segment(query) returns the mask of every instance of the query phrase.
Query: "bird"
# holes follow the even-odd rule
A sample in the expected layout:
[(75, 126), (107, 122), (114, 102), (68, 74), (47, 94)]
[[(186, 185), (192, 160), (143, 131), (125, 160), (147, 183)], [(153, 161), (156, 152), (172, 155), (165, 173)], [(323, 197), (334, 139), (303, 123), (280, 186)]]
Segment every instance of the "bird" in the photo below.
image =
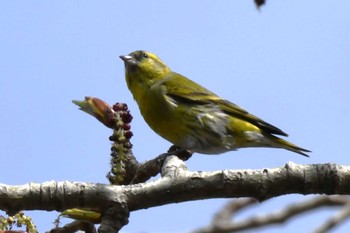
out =
[(126, 55), (120, 56), (125, 66), (125, 77), (127, 85), (137, 103), (142, 116), (151, 129), (166, 140), (183, 149), (202, 154), (218, 154), (243, 148), (256, 147), (281, 148), (309, 157), (307, 153), (311, 151), (298, 146), (278, 136), (289, 136), (277, 127), (248, 112), (234, 103), (220, 97), (206, 88), (182, 75), (171, 70), (158, 56), (153, 53), (142, 50), (138, 50)]

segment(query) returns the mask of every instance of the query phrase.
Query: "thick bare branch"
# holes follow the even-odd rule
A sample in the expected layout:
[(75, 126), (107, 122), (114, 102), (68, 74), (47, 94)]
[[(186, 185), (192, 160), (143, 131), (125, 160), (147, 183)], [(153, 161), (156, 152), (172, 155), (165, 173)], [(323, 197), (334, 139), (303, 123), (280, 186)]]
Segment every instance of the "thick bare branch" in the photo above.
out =
[(112, 206), (103, 212), (101, 224), (98, 230), (99, 233), (112, 233), (119, 232), (119, 231), (122, 227), (128, 223), (129, 213), (128, 207), (127, 207), (126, 203), (122, 203), (124, 204)]
[[(342, 166), (331, 164), (298, 165), (293, 163), (289, 163), (283, 167), (271, 169), (253, 170), (227, 170), (211, 172), (191, 172), (185, 169), (179, 169), (175, 172), (163, 172), (166, 176), (150, 182), (139, 184), (122, 186), (98, 184), (66, 182), (48, 182), (40, 184), (34, 183), (18, 186), (0, 185), (0, 209), (13, 213), (19, 210), (55, 210), (60, 211), (72, 208), (80, 208), (100, 211), (101, 213), (109, 207), (126, 203), (130, 211), (173, 203), (195, 200), (214, 198), (252, 197), (261, 201), (277, 196), (291, 193), (310, 194), (350, 194), (350, 166)], [(176, 160), (177, 156), (169, 156), (169, 160)], [(178, 163), (180, 167), (183, 163)]]

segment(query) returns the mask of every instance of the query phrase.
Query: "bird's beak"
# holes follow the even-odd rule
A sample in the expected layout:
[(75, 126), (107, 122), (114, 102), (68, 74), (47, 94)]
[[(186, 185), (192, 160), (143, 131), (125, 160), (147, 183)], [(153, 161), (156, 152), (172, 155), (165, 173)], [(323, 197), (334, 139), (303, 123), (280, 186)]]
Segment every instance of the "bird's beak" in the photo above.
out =
[(124, 55), (120, 56), (120, 58), (124, 61), (126, 65), (136, 65), (136, 61), (132, 56), (128, 55), (122, 56)]

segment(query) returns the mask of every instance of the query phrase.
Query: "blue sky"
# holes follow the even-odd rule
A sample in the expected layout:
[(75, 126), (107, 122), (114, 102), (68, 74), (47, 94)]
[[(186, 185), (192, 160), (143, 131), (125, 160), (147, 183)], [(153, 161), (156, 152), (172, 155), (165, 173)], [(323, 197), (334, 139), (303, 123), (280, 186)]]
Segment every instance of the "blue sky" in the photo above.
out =
[[(71, 100), (92, 96), (98, 97), (110, 103), (121, 102), (127, 103), (134, 117), (132, 124), (134, 152), (139, 161), (147, 160), (167, 150), (170, 144), (150, 130), (143, 120), (133, 99), (125, 84), (123, 63), (118, 57), (142, 48), (154, 52), (175, 71), (188, 77), (289, 133), (289, 140), (314, 152), (309, 159), (287, 151), (274, 149), (244, 149), (215, 156), (197, 154), (187, 162), (189, 169), (207, 171), (226, 169), (258, 169), (282, 166), (289, 161), (303, 164), (328, 163), (348, 164), (349, 158), (346, 151), (348, 146), (350, 83), (350, 2), (345, 0), (335, 2), (327, 1), (268, 1), (261, 11), (257, 11), (252, 1), (160, 1), (73, 1), (1, 1), (0, 7), (0, 104), (2, 111), (0, 115), (0, 146), (2, 165), (0, 172), (0, 182), (13, 185), (54, 180), (62, 180), (107, 183), (106, 174), (109, 168), (110, 131), (91, 117), (78, 110)], [(137, 211), (131, 214), (129, 225), (124, 228), (124, 232), (184, 232), (207, 224), (213, 213), (226, 202), (221, 199), (177, 204)], [(296, 226), (309, 232), (334, 213), (336, 209), (319, 211), (314, 214), (305, 215), (281, 226), (263, 229), (259, 232), (294, 232)], [(290, 195), (271, 199), (257, 209), (249, 209), (242, 217), (277, 210), (290, 203), (310, 198), (299, 195)], [(57, 212), (30, 212), (40, 231), (49, 230)], [(348, 222), (333, 232), (343, 232), (350, 227)]]

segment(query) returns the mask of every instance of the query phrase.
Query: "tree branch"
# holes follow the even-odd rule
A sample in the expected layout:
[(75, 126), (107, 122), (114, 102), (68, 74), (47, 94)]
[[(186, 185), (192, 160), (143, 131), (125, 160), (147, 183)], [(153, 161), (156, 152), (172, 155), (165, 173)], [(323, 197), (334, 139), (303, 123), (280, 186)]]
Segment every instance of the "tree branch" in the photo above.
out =
[[(329, 206), (336, 206), (348, 204), (349, 200), (347, 197), (339, 196), (320, 196), (315, 198), (308, 200), (292, 204), (279, 211), (274, 213), (270, 213), (262, 216), (254, 216), (250, 218), (236, 222), (231, 220), (234, 213), (232, 212), (230, 216), (225, 218), (224, 221), (217, 221), (217, 218), (214, 218), (212, 224), (206, 227), (202, 228), (192, 231), (192, 233), (222, 233), (239, 232), (245, 230), (251, 229), (255, 229), (261, 227), (265, 227), (272, 224), (280, 224), (302, 213), (313, 210), (320, 207)], [(231, 205), (236, 202), (235, 200)], [(319, 232), (325, 232), (324, 230)], [(226, 211), (223, 210), (219, 212)]]
[[(291, 193), (310, 194), (350, 194), (350, 166), (343, 166), (331, 164), (298, 165), (291, 162), (282, 167), (272, 169), (252, 170), (227, 170), (211, 172), (191, 172), (185, 169), (180, 169), (176, 172), (168, 172), (166, 176), (150, 182), (134, 185), (128, 185), (122, 186), (99, 184), (67, 182), (47, 182), (40, 184), (34, 183), (18, 186), (0, 184), (0, 209), (7, 211), (11, 214), (21, 210), (55, 210), (60, 211), (72, 208), (79, 208), (95, 210), (103, 213), (107, 208), (125, 203), (131, 211), (173, 203), (212, 198), (253, 197), (261, 201), (269, 198)], [(169, 162), (179, 159), (175, 156), (169, 156)]]
[[(342, 204), (345, 206), (337, 213), (337, 214), (332, 217), (317, 229), (313, 232), (316, 233), (325, 233), (327, 232), (336, 226), (340, 224), (349, 218), (350, 214), (350, 200), (348, 199), (347, 203)], [(344, 196), (343, 198), (345, 198)]]
[(189, 151), (180, 148), (174, 145), (169, 148), (168, 153), (164, 153), (151, 160), (146, 161), (143, 163), (139, 163), (138, 162), (136, 171), (133, 174), (133, 178), (130, 183), (130, 184), (134, 184), (146, 182), (148, 180), (152, 177), (158, 175), (161, 171), (163, 167), (163, 165), (166, 159), (171, 155), (175, 155), (179, 158), (184, 161), (188, 160), (192, 155), (193, 153)]
[(57, 227), (51, 230), (50, 233), (72, 233), (82, 231), (86, 233), (97, 233), (97, 232), (93, 223), (85, 221), (75, 221), (65, 225), (64, 227)]
[(228, 225), (226, 224), (231, 223), (231, 220), (234, 214), (235, 214), (249, 206), (254, 205), (258, 203), (256, 199), (252, 198), (241, 198), (239, 199), (235, 199), (226, 203), (226, 205), (217, 213), (215, 215), (213, 219), (212, 224), (214, 226), (219, 227), (223, 225)]

